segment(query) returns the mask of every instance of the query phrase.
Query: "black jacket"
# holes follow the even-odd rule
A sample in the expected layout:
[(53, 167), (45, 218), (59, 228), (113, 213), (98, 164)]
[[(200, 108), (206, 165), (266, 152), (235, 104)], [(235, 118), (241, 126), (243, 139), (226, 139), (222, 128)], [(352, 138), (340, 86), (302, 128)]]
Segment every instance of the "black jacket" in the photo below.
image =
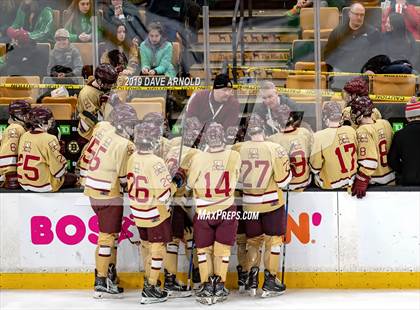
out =
[(390, 150), (388, 154), (388, 164), (396, 171), (398, 178), (398, 183), (402, 185), (420, 185), (420, 121), (415, 121), (408, 123), (406, 127), (397, 132), (394, 136)]

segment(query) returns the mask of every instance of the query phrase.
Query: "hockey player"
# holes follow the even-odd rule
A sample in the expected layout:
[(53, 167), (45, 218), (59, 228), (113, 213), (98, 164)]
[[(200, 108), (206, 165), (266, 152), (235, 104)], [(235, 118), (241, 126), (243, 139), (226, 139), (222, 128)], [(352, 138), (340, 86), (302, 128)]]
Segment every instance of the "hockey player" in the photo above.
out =
[(175, 189), (171, 182), (172, 179), (166, 166), (163, 159), (153, 154), (155, 150), (159, 145), (160, 128), (154, 124), (149, 122), (143, 122), (135, 127), (134, 141), (136, 146), (137, 151), (129, 158), (127, 166), (128, 193), (130, 201), (130, 207), (140, 234), (141, 242), (142, 255), (145, 272), (144, 281), (144, 286), (141, 295), (141, 303), (146, 304), (166, 301), (168, 297), (168, 292), (160, 290), (158, 283), (159, 274), (164, 256), (166, 244), (172, 240), (171, 230), (170, 215), (167, 207), (171, 196)]
[(282, 188), (286, 187), (292, 177), (287, 153), (282, 146), (265, 140), (264, 127), (264, 121), (258, 114), (252, 114), (249, 120), (247, 133), (252, 140), (241, 143), (237, 148), (240, 154), (242, 162), (241, 173), (241, 180), (243, 188), (243, 210), (249, 212), (258, 212), (258, 220), (245, 220), (245, 226), (247, 241), (247, 262), (246, 269), (249, 273), (247, 286), (250, 290), (251, 295), (255, 297), (258, 286), (258, 279), (262, 245), (265, 244), (264, 261), (264, 280), (262, 297), (268, 297), (280, 295), (285, 291), (285, 286), (280, 283), (276, 276), (279, 264), (280, 250), (283, 241), (282, 237), (286, 230), (286, 218)]
[(187, 186), (193, 190), (196, 207), (196, 213), (194, 217), (194, 238), (197, 249), (201, 281), (204, 282), (201, 288), (196, 295), (197, 299), (200, 303), (211, 304), (224, 301), (230, 292), (225, 288), (225, 284), (231, 248), (235, 241), (237, 226), (237, 218), (231, 214), (237, 212), (234, 203), (234, 194), (240, 171), (240, 155), (234, 150), (225, 150), (224, 131), (222, 125), (210, 122), (204, 134), (204, 138), (209, 148), (208, 152), (199, 153), (192, 158), (191, 167), (188, 176)]
[[(95, 71), (95, 80), (83, 87), (78, 96), (77, 109), (79, 121), (78, 130), (79, 134), (84, 138), (89, 140), (92, 135), (93, 128), (97, 122), (104, 119), (111, 111), (105, 111), (105, 106), (109, 99), (110, 99), (108, 94), (112, 87), (117, 82), (118, 74), (114, 67), (108, 64), (100, 64)], [(114, 100), (110, 103), (113, 104)]]
[(19, 139), (26, 131), (26, 124), (28, 120), (28, 114), (31, 108), (30, 103), (23, 100), (18, 100), (9, 104), (9, 116), (8, 123), (9, 125), (2, 134), (3, 137), (0, 146), (0, 178), (3, 178), (4, 182), (4, 187), (8, 189), (15, 189), (19, 188), (17, 172), (18, 151)]
[(267, 140), (281, 145), (286, 151), (290, 158), (290, 163), (292, 174), (292, 179), (289, 186), (290, 190), (302, 190), (308, 186), (311, 182), (311, 176), (309, 164), (309, 160), (311, 148), (313, 141), (313, 135), (308, 129), (301, 127), (302, 117), (298, 112), (290, 112), (290, 109), (285, 105), (281, 105), (272, 112), (282, 128), (280, 132), (274, 135), (270, 136)]
[(134, 127), (138, 121), (136, 111), (130, 105), (122, 104), (114, 107), (114, 111), (110, 116), (110, 123), (114, 127), (111, 131), (108, 127), (99, 127), (95, 130), (84, 155), (90, 160), (86, 173), (84, 194), (88, 196), (93, 210), (98, 217), (99, 229), (98, 245), (95, 253), (96, 263), (94, 293), (94, 298), (120, 298), (123, 290), (117, 286), (116, 266), (117, 248), (123, 213), (123, 205), (122, 192), (127, 183), (126, 172), (128, 158), (134, 150), (134, 146), (129, 139), (133, 135)]
[(329, 101), (324, 103), (322, 111), (322, 116), (326, 129), (316, 132), (314, 136), (314, 142), (310, 159), (310, 164), (312, 172), (314, 173), (316, 185), (323, 189), (330, 189), (345, 188), (352, 185), (357, 169), (357, 140), (355, 130), (350, 126), (340, 126), (342, 111), (341, 105), (334, 101)]
[(366, 190), (369, 184), (379, 184), (384, 185), (394, 183), (395, 177), (394, 173), (388, 164), (387, 155), (390, 148), (393, 135), (392, 129), (388, 121), (380, 119), (375, 120), (372, 118), (373, 104), (368, 96), (359, 97), (352, 101), (351, 106), (351, 113), (352, 121), (359, 126), (356, 131), (357, 139), (358, 170), (352, 188), (352, 195), (362, 199), (366, 194)]
[[(193, 243), (193, 232), (191, 202), (191, 198), (189, 192), (182, 185), (176, 192), (171, 202), (172, 210), (171, 221), (172, 227), (173, 239), (167, 245), (166, 253), (164, 261), (165, 271), (165, 278), (164, 289), (169, 293), (169, 297), (184, 297), (191, 296), (191, 292), (183, 285), (176, 280), (176, 275), (178, 263), (178, 255), (179, 245), (182, 240), (185, 245), (185, 251), (187, 258), (191, 258), (191, 254)], [(184, 145), (173, 146), (170, 150), (165, 159), (166, 164), (172, 176), (174, 176), (180, 167), (183, 172), (187, 174), (191, 168), (191, 160), (194, 155), (201, 151), (193, 147), (195, 141), (199, 136), (202, 125), (197, 117), (189, 117), (185, 122), (182, 133), (183, 137), (181, 140)], [(197, 257), (196, 253), (193, 254), (193, 281), (196, 289), (200, 282)], [(179, 159), (182, 161), (178, 164)]]
[(32, 109), (28, 115), (28, 119), (30, 126), (30, 131), (25, 132), (20, 138), (19, 142), (18, 153), (17, 173), (20, 186), (25, 190), (37, 192), (56, 192), (62, 187), (70, 187), (74, 185), (77, 180), (75, 175), (66, 172), (67, 162), (65, 158), (60, 152), (60, 145), (57, 138), (47, 132), (54, 124), (54, 119), (52, 113), (48, 108), (40, 106)]

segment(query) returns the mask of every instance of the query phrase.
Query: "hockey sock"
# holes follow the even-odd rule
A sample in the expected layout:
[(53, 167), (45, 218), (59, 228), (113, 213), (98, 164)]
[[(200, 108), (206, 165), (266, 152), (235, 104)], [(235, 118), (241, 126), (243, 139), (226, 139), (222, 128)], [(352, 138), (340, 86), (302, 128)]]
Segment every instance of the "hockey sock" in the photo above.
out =
[(140, 257), (142, 257), (143, 262), (143, 266), (145, 274), (145, 278), (148, 279), (150, 275), (151, 254), (150, 249), (150, 242), (145, 240), (141, 240), (141, 247), (140, 245), (139, 250), (141, 249)]
[(246, 268), (247, 261), (246, 252), (246, 235), (244, 234), (237, 234), (237, 241), (236, 239), (237, 245), (237, 250), (238, 264), (242, 266), (244, 268)]
[(151, 242), (150, 244), (151, 260), (150, 271), (150, 275), (148, 279), (150, 284), (152, 285), (156, 285), (159, 277), (160, 272), (162, 265), (164, 254), (165, 256), (166, 247), (165, 243), (159, 242)]
[(282, 241), (282, 237), (280, 236), (266, 236), (264, 237), (265, 243), (264, 262), (264, 266), (272, 275), (276, 275), (278, 271), (279, 266), (280, 252)]
[(202, 248), (198, 248), (197, 251), (199, 269), (200, 273), (200, 277), (202, 282), (206, 282), (208, 279), (208, 277), (213, 275), (213, 258), (212, 260), (213, 254), (213, 246), (209, 246), (209, 247)]
[(225, 282), (226, 280), (227, 272), (228, 270), (229, 260), (231, 252), (231, 246), (222, 244), (217, 242), (215, 242), (214, 247), (214, 273), (215, 275), (219, 275), (221, 278), (221, 282)]
[(117, 257), (117, 253), (118, 243), (119, 235), (118, 233), (114, 233), (114, 245), (111, 250), (111, 263), (113, 263), (116, 267)]
[(178, 259), (178, 251), (180, 240), (177, 238), (173, 238), (173, 240), (166, 245), (166, 250), (164, 260), (164, 264), (165, 268), (168, 272), (172, 274), (176, 274), (177, 273)]
[(98, 277), (107, 277), (108, 273), (108, 267), (111, 262), (111, 253), (114, 246), (114, 235), (106, 233), (99, 232), (98, 244), (95, 255), (96, 259), (96, 268), (98, 273)]
[(264, 241), (264, 235), (262, 235), (255, 237), (251, 238), (247, 238), (247, 263), (244, 267), (246, 268), (246, 271), (251, 271), (249, 270), (253, 267), (259, 267), (261, 262), (261, 247)]

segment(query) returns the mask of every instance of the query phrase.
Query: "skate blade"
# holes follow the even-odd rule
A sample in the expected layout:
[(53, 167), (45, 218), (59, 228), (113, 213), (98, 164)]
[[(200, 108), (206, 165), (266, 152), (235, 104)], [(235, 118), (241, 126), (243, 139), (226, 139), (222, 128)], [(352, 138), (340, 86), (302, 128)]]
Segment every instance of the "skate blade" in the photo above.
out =
[(119, 299), (123, 298), (123, 294), (122, 293), (116, 294), (112, 294), (104, 292), (95, 292), (94, 291), (93, 298), (98, 299)]
[(213, 300), (214, 305), (216, 303), (220, 303), (225, 301), (226, 299), (227, 301), (227, 296), (222, 296), (224, 297), (214, 297)]
[(192, 291), (167, 291), (168, 293), (168, 297), (171, 298), (182, 298), (191, 297), (192, 295)]
[(257, 294), (257, 289), (249, 289), (249, 292), (250, 296), (256, 296)]
[(264, 291), (263, 290), (261, 297), (263, 298), (267, 298), (279, 296), (283, 295), (286, 292), (284, 291), (280, 292)]
[(207, 305), (212, 305), (213, 303), (213, 297), (201, 297), (203, 298), (198, 298), (195, 300), (202, 304)]
[(140, 303), (143, 304), (148, 304), (159, 303), (167, 301), (167, 297), (163, 298), (144, 297), (141, 297)]

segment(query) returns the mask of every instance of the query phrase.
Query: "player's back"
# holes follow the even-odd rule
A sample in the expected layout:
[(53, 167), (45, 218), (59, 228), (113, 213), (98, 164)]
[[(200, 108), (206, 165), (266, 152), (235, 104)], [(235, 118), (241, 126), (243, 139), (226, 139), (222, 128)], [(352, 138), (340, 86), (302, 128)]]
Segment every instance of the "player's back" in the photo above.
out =
[(121, 196), (122, 189), (119, 183), (126, 183), (126, 166), (129, 155), (133, 154), (134, 146), (132, 142), (120, 136), (113, 130), (98, 130), (92, 137), (86, 150), (90, 156), (89, 163), (86, 173), (85, 189), (84, 191), (85, 195), (98, 199), (109, 199)]
[(229, 208), (234, 202), (234, 193), (239, 176), (241, 162), (239, 153), (232, 150), (225, 150), (218, 152), (202, 152), (198, 153), (192, 158), (190, 171), (188, 177), (188, 186), (194, 190), (194, 196), (198, 212), (202, 210), (206, 212), (212, 212)]
[(0, 176), (10, 172), (16, 172), (16, 167), (18, 156), (18, 148), (20, 137), (25, 133), (25, 129), (22, 125), (15, 123), (11, 123), (5, 130), (2, 135), (2, 138), (0, 146)]
[(314, 134), (314, 141), (310, 161), (311, 167), (315, 174), (315, 180), (318, 186), (325, 189), (340, 188), (348, 186), (352, 184), (355, 175), (357, 171), (357, 144), (356, 131), (350, 126), (341, 126), (337, 128), (327, 128)]
[(303, 127), (299, 127), (292, 130), (285, 131), (274, 135), (270, 136), (268, 140), (281, 145), (289, 155), (292, 174), (292, 179), (289, 186), (291, 190), (303, 189), (311, 183), (311, 177), (309, 165), (309, 160), (313, 138), (313, 134)]
[(64, 156), (60, 152), (60, 145), (56, 137), (46, 132), (26, 132), (21, 137), (19, 142), (17, 171), (20, 185), (23, 189), (38, 192), (45, 192), (56, 191), (60, 188), (64, 181), (63, 176), (65, 172), (67, 162)]
[[(376, 167), (373, 173), (366, 173), (371, 176), (370, 183), (375, 184), (375, 183), (384, 185), (389, 184), (395, 181), (395, 174), (388, 164), (387, 155), (392, 142), (393, 132), (391, 126), (387, 120), (379, 119), (372, 124), (361, 125), (356, 131), (359, 145), (359, 151), (358, 158), (361, 163), (368, 161), (376, 161)], [(376, 155), (376, 158), (372, 158), (375, 156), (370, 156), (370, 150)]]
[(241, 169), (240, 180), (243, 193), (243, 204), (244, 210), (253, 211), (270, 212), (283, 205), (284, 203), (282, 192), (279, 188), (287, 184), (290, 180), (289, 176), (290, 174), (289, 163), (287, 153), (282, 146), (272, 142), (266, 141), (256, 142), (258, 141), (247, 141), (233, 147), (239, 151), (241, 159)]
[(127, 164), (127, 177), (128, 193), (130, 201), (130, 207), (137, 226), (146, 227), (156, 226), (170, 216), (165, 204), (171, 195), (171, 177), (163, 159), (153, 154), (147, 153), (144, 154), (136, 152), (129, 157)]

